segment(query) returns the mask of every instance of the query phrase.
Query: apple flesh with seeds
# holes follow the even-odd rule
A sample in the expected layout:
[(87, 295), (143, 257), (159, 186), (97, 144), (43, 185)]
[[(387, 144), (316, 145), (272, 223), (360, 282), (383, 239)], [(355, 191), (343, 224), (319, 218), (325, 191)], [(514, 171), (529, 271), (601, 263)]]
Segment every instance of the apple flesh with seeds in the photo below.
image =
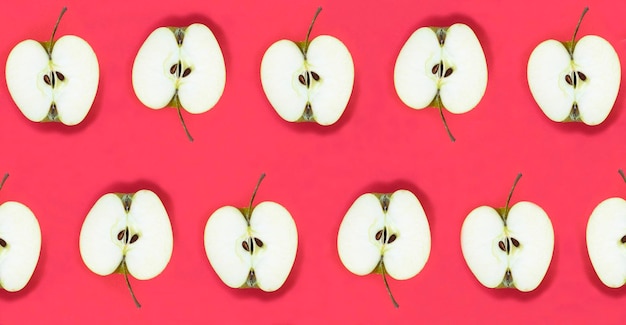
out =
[(423, 268), (429, 257), (431, 246), (431, 238), (429, 224), (422, 206), (414, 194), (406, 190), (399, 190), (390, 194), (375, 194), (369, 193), (361, 195), (349, 209), (341, 223), (338, 234), (337, 243), (339, 257), (346, 268), (351, 272), (361, 276), (373, 273), (381, 273), (389, 294), (395, 307), (399, 306), (392, 295), (387, 282), (386, 274), (397, 280), (407, 280), (418, 274)]
[(450, 112), (456, 114), (466, 113), (478, 105), (486, 90), (488, 76), (486, 60), (482, 47), (474, 31), (465, 24), (458, 23), (446, 28), (434, 27), (424, 27), (417, 30), (411, 35), (400, 51), (394, 69), (394, 83), (396, 91), (403, 103), (414, 109), (422, 109), (428, 107), (435, 107), (439, 109), (441, 117), (451, 140), (455, 141), (444, 118), (442, 108), (446, 109)]
[(99, 67), (97, 57), (90, 45), (80, 37), (72, 35), (66, 35), (55, 41), (54, 36), (59, 23), (66, 9), (63, 8), (49, 42), (39, 42), (31, 39), (20, 42), (12, 49), (7, 59), (5, 75), (8, 89), (14, 101), (22, 113), (30, 120), (36, 122), (60, 122), (66, 125), (76, 125), (83, 121), (93, 104), (99, 83)]
[(322, 8), (319, 8), (309, 28), (305, 41), (298, 43), (285, 39), (277, 41), (268, 48), (263, 57), (261, 65), (261, 80), (264, 91), (270, 103), (283, 119), (290, 122), (315, 122), (325, 126), (334, 124), (342, 116), (351, 95), (354, 81), (354, 64), (350, 53), (346, 46), (338, 39), (332, 36), (325, 35), (319, 36), (310, 41), (310, 33), (316, 18)]
[[(10, 292), (15, 292), (24, 288), (30, 280), (33, 274), (39, 259), (41, 247), (41, 230), (37, 219), (31, 210), (23, 204), (18, 202), (11, 201), (0, 204), (0, 287)], [(0, 190), (9, 175), (6, 174), (0, 184)]]
[(608, 116), (615, 102), (619, 89), (621, 77), (621, 67), (618, 55), (612, 45), (607, 41), (599, 36), (591, 35), (585, 36), (576, 42), (576, 35), (581, 22), (588, 8), (586, 8), (581, 16), (571, 41), (563, 43), (552, 39), (540, 43), (532, 52), (528, 62), (527, 73), (528, 82), (532, 95), (541, 109), (550, 120), (557, 122), (582, 122), (588, 125), (597, 125), (602, 123)]
[(294, 263), (298, 244), (298, 237), (296, 225), (291, 215), (284, 207), (277, 203), (269, 201), (262, 202), (253, 208), (252, 204), (258, 187), (258, 183), (248, 208), (239, 209), (231, 206), (224, 206), (213, 213), (208, 220), (204, 232), (205, 252), (212, 267), (223, 282), (231, 288), (258, 288), (266, 292), (272, 292), (281, 288), (288, 276)]
[[(475, 209), (466, 217), (461, 230), (461, 246), (464, 258), (469, 268), (481, 284), (489, 288), (515, 288), (523, 292), (531, 291), (537, 288), (544, 278), (552, 258), (554, 246), (554, 233), (551, 221), (545, 211), (537, 205), (531, 202), (519, 202), (509, 208), (509, 203), (515, 184), (504, 208), (496, 209), (486, 206), (482, 206)], [(515, 185), (522, 175), (518, 174)]]
[(135, 297), (128, 278), (129, 273), (138, 280), (146, 280), (156, 277), (165, 269), (171, 257), (173, 248), (173, 236), (170, 220), (166, 210), (158, 196), (154, 192), (147, 190), (141, 190), (133, 194), (118, 194), (110, 193), (103, 196), (96, 202), (86, 217), (80, 232), (80, 252), (85, 265), (93, 272), (104, 277), (113, 273), (122, 273), (137, 307), (141, 306)]
[[(596, 273), (604, 285), (611, 288), (618, 288), (624, 285), (626, 281), (626, 200), (616, 197), (603, 200), (593, 211), (588, 221), (586, 232), (586, 240), (588, 253), (594, 269)], [(623, 172), (620, 170), (622, 177), (626, 181)]]
[(186, 127), (181, 114), (181, 108), (192, 114), (198, 114), (206, 112), (215, 106), (221, 97), (225, 87), (226, 73), (224, 59), (221, 49), (213, 33), (206, 25), (195, 23), (185, 28), (171, 27), (160, 27), (151, 33), (140, 48), (133, 65), (132, 80), (134, 91), (140, 101), (149, 108), (156, 109), (167, 107), (175, 107), (189, 139), (193, 140)]

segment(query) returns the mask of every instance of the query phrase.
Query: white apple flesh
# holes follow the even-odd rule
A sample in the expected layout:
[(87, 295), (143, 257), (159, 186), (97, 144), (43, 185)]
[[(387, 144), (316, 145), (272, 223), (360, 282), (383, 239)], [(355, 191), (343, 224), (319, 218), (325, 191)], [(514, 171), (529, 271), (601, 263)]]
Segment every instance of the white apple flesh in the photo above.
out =
[(400, 51), (394, 69), (394, 83), (396, 91), (403, 103), (414, 109), (422, 109), (428, 107), (435, 107), (439, 109), (450, 138), (454, 141), (443, 116), (442, 107), (453, 113), (458, 114), (465, 113), (476, 107), (484, 95), (486, 89), (488, 76), (486, 60), (482, 47), (476, 35), (470, 27), (464, 24), (458, 23), (446, 28), (438, 28), (424, 27), (417, 30), (411, 35)]
[[(315, 122), (325, 126), (334, 124), (342, 116), (351, 95), (354, 81), (354, 65), (350, 52), (340, 40), (332, 36), (324, 35), (319, 36), (309, 42), (310, 34), (315, 18), (311, 24), (305, 41), (299, 44), (289, 40), (280, 40), (270, 46), (263, 56), (261, 67), (261, 76), (262, 86), (269, 101), (279, 115), (285, 120), (291, 122)], [(315, 16), (319, 15), (320, 7)]]
[(603, 38), (593, 35), (582, 37), (578, 42), (574, 39), (587, 8), (585, 8), (571, 41), (564, 43), (554, 40), (547, 40), (538, 45), (533, 51), (529, 59), (527, 70), (528, 83), (532, 94), (538, 105), (549, 119), (556, 122), (582, 122), (588, 125), (597, 125), (602, 123), (608, 116), (615, 102), (619, 89), (621, 77), (621, 67), (618, 55), (612, 45)]
[(223, 207), (214, 212), (209, 218), (205, 227), (204, 236), (205, 252), (212, 267), (223, 282), (231, 288), (258, 288), (267, 292), (273, 292), (282, 287), (289, 275), (294, 263), (298, 244), (297, 228), (291, 215), (284, 207), (277, 203), (268, 201), (263, 202), (252, 208), (254, 193), (249, 208), (240, 209), (230, 206)]
[[(26, 206), (19, 202), (9, 201), (0, 205), (0, 287), (10, 292), (15, 292), (23, 289), (29, 282), (33, 274), (39, 259), (41, 247), (41, 230), (37, 219), (31, 210)], [(9, 175), (6, 174), (0, 184), (0, 190)]]
[[(5, 73), (8, 89), (14, 101), (22, 113), (30, 120), (36, 122), (56, 121), (68, 125), (76, 125), (83, 121), (92, 106), (97, 91), (99, 79), (99, 67), (97, 57), (90, 45), (80, 37), (71, 35), (63, 36), (54, 42), (54, 31), (50, 41), (42, 43), (32, 40), (25, 40), (16, 45), (10, 52), (7, 60)], [(65, 11), (65, 7), (54, 29), (55, 32), (62, 15)]]
[(594, 269), (596, 273), (604, 285), (611, 288), (618, 288), (624, 285), (626, 281), (626, 202), (623, 198), (610, 198), (600, 203), (593, 211), (588, 222), (586, 233), (586, 238), (588, 253)]
[[(206, 112), (215, 106), (221, 97), (225, 87), (226, 73), (224, 59), (221, 49), (212, 31), (203, 24), (195, 23), (185, 28), (161, 27), (151, 33), (140, 48), (133, 64), (132, 79), (134, 90), (139, 100), (149, 108), (158, 109), (169, 107), (176, 107), (182, 122), (181, 107), (191, 114), (198, 114)], [(190, 140), (193, 140), (183, 121), (183, 125)]]
[(337, 243), (339, 257), (346, 268), (354, 274), (363, 276), (372, 273), (382, 273), (388, 291), (394, 305), (398, 306), (389, 289), (385, 274), (389, 274), (393, 278), (397, 280), (407, 280), (418, 274), (424, 267), (429, 257), (431, 246), (431, 238), (429, 224), (422, 206), (414, 194), (406, 190), (399, 190), (391, 194), (375, 194), (369, 193), (361, 195), (349, 209), (341, 223), (338, 234)]
[[(543, 209), (532, 202), (519, 202), (508, 209), (512, 189), (504, 209), (496, 209), (486, 206), (482, 206), (475, 209), (466, 217), (461, 230), (461, 246), (464, 258), (469, 268), (481, 284), (489, 288), (515, 288), (523, 292), (531, 291), (537, 288), (544, 278), (552, 258), (554, 243), (554, 233), (551, 221)], [(520, 174), (515, 183), (519, 180)]]
[[(588, 221), (586, 232), (586, 240), (588, 252), (593, 267), (601, 282), (608, 287), (613, 288), (618, 288), (623, 286), (626, 281), (626, 200), (616, 197), (603, 200), (593, 211)], [(621, 169), (620, 173), (626, 183), (626, 178)]]
[[(147, 190), (141, 190), (133, 194), (116, 194), (110, 193), (103, 196), (95, 203), (86, 218), (81, 229), (79, 246), (82, 258), (87, 267), (93, 272), (99, 275), (104, 276), (117, 272), (123, 273), (129, 286), (127, 273), (140, 280), (147, 280), (155, 277), (163, 271), (171, 258), (173, 247), (173, 236), (170, 220), (166, 210), (158, 196), (154, 192)], [(131, 293), (138, 307), (140, 306), (131, 289)]]

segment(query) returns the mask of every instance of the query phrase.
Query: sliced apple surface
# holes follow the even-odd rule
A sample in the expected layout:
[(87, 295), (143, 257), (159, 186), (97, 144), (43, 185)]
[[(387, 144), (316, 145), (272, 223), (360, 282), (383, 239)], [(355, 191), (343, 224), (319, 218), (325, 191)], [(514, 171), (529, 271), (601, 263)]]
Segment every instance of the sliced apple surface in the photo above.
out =
[(469, 267), (480, 283), (489, 288), (504, 287), (513, 287), (525, 292), (535, 290), (544, 278), (552, 258), (554, 243), (554, 234), (551, 222), (543, 209), (532, 202), (519, 202), (511, 208), (505, 221), (496, 209), (485, 206), (480, 207), (472, 211), (464, 221), (461, 234), (461, 245), (464, 257)]
[(14, 101), (22, 113), (30, 120), (36, 122), (57, 121), (67, 125), (76, 125), (83, 121), (93, 104), (99, 83), (99, 64), (95, 53), (89, 44), (80, 37), (71, 35), (63, 36), (54, 42), (54, 32), (51, 41), (42, 43), (32, 40), (26, 40), (19, 43), (11, 50), (7, 59), (5, 72), (8, 89)]
[(222, 281), (231, 288), (257, 287), (266, 292), (276, 291), (285, 283), (294, 263), (297, 249), (298, 239), (295, 222), (287, 210), (282, 206), (273, 202), (267, 201), (261, 203), (254, 208), (250, 216), (250, 224), (246, 223), (246, 216), (237, 208), (230, 206), (220, 208), (210, 217), (205, 228), (205, 251), (212, 266)]
[[(399, 190), (391, 194), (375, 194), (369, 193), (361, 195), (349, 209), (341, 223), (338, 234), (337, 243), (339, 257), (346, 268), (351, 272), (358, 275), (366, 275), (372, 273), (382, 273), (386, 284), (385, 273), (397, 280), (404, 280), (412, 278), (422, 270), (428, 259), (431, 247), (431, 240), (429, 224), (422, 206), (418, 199), (408, 190)], [(391, 295), (392, 300), (397, 307), (395, 300)]]
[(261, 65), (261, 80), (264, 91), (270, 103), (281, 117), (285, 120), (291, 122), (315, 121), (321, 125), (331, 125), (338, 121), (345, 109), (351, 95), (354, 81), (354, 64), (350, 53), (346, 46), (337, 38), (327, 35), (318, 36), (309, 42), (311, 28), (315, 20), (314, 17), (305, 41), (300, 44), (289, 40), (280, 40), (271, 45), (264, 54)]
[(612, 45), (603, 38), (593, 35), (584, 36), (579, 41), (575, 40), (576, 34), (586, 10), (581, 17), (573, 37), (571, 41), (563, 43), (555, 40), (547, 40), (539, 44), (532, 52), (528, 62), (527, 71), (528, 84), (535, 100), (546, 116), (554, 122), (582, 122), (588, 125), (597, 125), (602, 123), (608, 116), (615, 102), (619, 89), (621, 77), (621, 67), (618, 55)]
[(621, 198), (609, 198), (598, 205), (593, 211), (587, 225), (586, 238), (588, 253), (594, 269), (603, 284), (612, 288), (617, 288), (623, 286), (626, 281), (626, 201)]
[(133, 65), (132, 80), (134, 91), (140, 101), (149, 108), (156, 109), (167, 107), (176, 107), (180, 113), (181, 108), (192, 114), (204, 113), (214, 107), (222, 96), (225, 87), (226, 75), (224, 59), (221, 49), (212, 31), (203, 24), (195, 23), (185, 28), (165, 27), (158, 28), (150, 34), (139, 50)]
[(0, 287), (10, 292), (18, 291), (24, 288), (30, 280), (33, 274), (39, 259), (41, 247), (41, 232), (39, 224), (35, 216), (31, 210), (21, 203), (11, 201), (0, 204)]
[(258, 288), (267, 292), (273, 292), (282, 287), (289, 275), (294, 264), (298, 243), (298, 235), (295, 221), (289, 212), (280, 204), (269, 201), (262, 202), (253, 208), (253, 202), (259, 186), (266, 174), (262, 174), (254, 191), (248, 207), (240, 209), (230, 206), (225, 206), (215, 211), (209, 218), (205, 226), (204, 237), (205, 252), (212, 267), (223, 282), (231, 288)]
[(81, 229), (79, 246), (81, 255), (86, 265), (92, 272), (103, 276), (118, 272), (123, 273), (127, 278), (127, 273), (140, 280), (145, 280), (153, 278), (161, 273), (169, 262), (173, 248), (173, 235), (169, 217), (162, 202), (154, 192), (147, 190), (142, 190), (132, 194), (116, 194), (110, 193), (103, 196), (95, 203), (86, 218)]
[(444, 108), (453, 113), (458, 114), (465, 113), (476, 107), (484, 95), (486, 89), (488, 76), (485, 56), (481, 45), (477, 37), (471, 28), (465, 24), (457, 23), (447, 28), (427, 27), (420, 28), (414, 32), (403, 46), (398, 56), (394, 69), (394, 83), (396, 91), (401, 100), (408, 106), (415, 109), (422, 109), (428, 107)]
[(515, 288), (521, 291), (526, 292), (536, 289), (542, 281), (546, 274), (551, 261), (554, 247), (554, 233), (551, 221), (545, 211), (537, 205), (531, 202), (522, 201), (509, 208), (509, 203), (514, 189), (522, 174), (518, 174), (504, 208), (496, 209), (486, 206), (479, 207), (470, 212), (463, 223), (461, 231), (461, 246), (463, 255), (469, 268), (481, 284), (489, 288)]

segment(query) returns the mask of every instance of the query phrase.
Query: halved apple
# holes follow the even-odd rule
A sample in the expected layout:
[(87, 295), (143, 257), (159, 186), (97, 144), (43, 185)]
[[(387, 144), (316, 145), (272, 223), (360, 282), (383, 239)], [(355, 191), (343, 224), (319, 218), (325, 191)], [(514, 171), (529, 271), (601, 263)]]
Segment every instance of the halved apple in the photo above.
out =
[(40, 42), (29, 39), (21, 42), (12, 49), (7, 59), (5, 70), (7, 86), (12, 98), (22, 113), (30, 120), (36, 122), (61, 122), (67, 125), (76, 125), (83, 121), (93, 104), (99, 83), (99, 67), (97, 58), (91, 46), (84, 40), (78, 36), (68, 35), (62, 37), (55, 41), (54, 37), (61, 18), (66, 10), (64, 7), (55, 26), (50, 41), (46, 42)]
[(527, 73), (528, 83), (533, 97), (546, 116), (554, 122), (582, 122), (588, 125), (597, 125), (603, 122), (608, 116), (615, 102), (619, 89), (621, 78), (621, 67), (618, 55), (612, 45), (607, 41), (599, 36), (591, 35), (585, 36), (576, 42), (576, 35), (584, 16), (589, 8), (585, 8), (580, 18), (571, 41), (567, 42), (562, 42), (551, 39), (540, 43), (532, 52), (528, 62)]
[(531, 202), (519, 202), (509, 208), (509, 204), (514, 188), (522, 174), (519, 174), (510, 193), (504, 208), (496, 209), (486, 206), (482, 206), (475, 209), (466, 217), (461, 230), (461, 246), (463, 254), (469, 268), (481, 284), (489, 288), (515, 288), (521, 291), (526, 292), (536, 289), (542, 281), (547, 271), (552, 258), (554, 246), (554, 233), (551, 221), (545, 211), (537, 205)]
[(213, 213), (209, 218), (205, 226), (204, 237), (205, 252), (212, 267), (223, 282), (231, 288), (259, 288), (264, 291), (271, 292), (278, 290), (285, 282), (293, 266), (298, 246), (298, 235), (295, 223), (290, 213), (280, 204), (269, 201), (262, 202), (253, 208), (252, 204), (259, 185), (263, 178), (263, 173), (253, 193), (249, 207), (240, 209), (230, 206), (224, 206)]
[(264, 91), (270, 103), (283, 119), (290, 122), (316, 122), (322, 125), (332, 125), (342, 116), (351, 95), (354, 81), (354, 66), (350, 52), (340, 40), (332, 36), (326, 35), (319, 36), (309, 42), (311, 30), (321, 8), (319, 8), (313, 19), (304, 42), (295, 42), (283, 39), (272, 44), (264, 54), (261, 65), (261, 80)]
[(377, 194), (367, 193), (360, 196), (349, 209), (341, 223), (338, 234), (337, 245), (339, 256), (343, 264), (350, 272), (361, 276), (373, 273), (378, 273), (382, 274), (385, 285), (395, 307), (399, 306), (392, 294), (386, 278), (386, 274), (397, 280), (406, 280), (415, 276), (423, 269), (430, 255), (431, 239), (429, 224), (421, 204), (414, 194), (406, 190), (399, 190), (389, 194)]
[(215, 106), (221, 97), (225, 87), (226, 70), (222, 51), (212, 31), (206, 25), (195, 23), (187, 27), (161, 27), (152, 32), (140, 48), (133, 65), (132, 76), (132, 81), (135, 93), (140, 101), (149, 108), (156, 109), (167, 107), (175, 107), (189, 139), (193, 141), (182, 118), (181, 107), (191, 114), (198, 114), (206, 112)]
[(163, 271), (171, 258), (173, 247), (173, 235), (169, 217), (162, 202), (156, 194), (149, 190), (141, 190), (133, 194), (118, 194), (110, 193), (103, 196), (96, 202), (88, 214), (81, 229), (79, 246), (82, 258), (86, 266), (93, 272), (104, 277), (113, 273), (122, 273), (137, 307), (141, 307), (135, 296), (128, 279), (129, 273), (139, 280), (147, 280), (155, 277)]
[(453, 113), (458, 114), (465, 113), (477, 106), (485, 93), (488, 77), (486, 59), (481, 45), (474, 31), (468, 25), (458, 23), (447, 27), (422, 27), (415, 31), (409, 38), (400, 51), (394, 69), (394, 84), (399, 97), (408, 106), (415, 109), (422, 109), (428, 107), (435, 107), (439, 109), (442, 120), (451, 140), (456, 141), (449, 129), (443, 114), (442, 107)]

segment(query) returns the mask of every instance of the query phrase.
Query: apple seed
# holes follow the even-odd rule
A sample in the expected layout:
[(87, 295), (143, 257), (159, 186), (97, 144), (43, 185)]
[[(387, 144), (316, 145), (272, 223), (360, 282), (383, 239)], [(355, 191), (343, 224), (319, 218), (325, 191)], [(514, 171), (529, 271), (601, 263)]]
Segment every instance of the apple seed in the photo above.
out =
[(179, 61), (177, 63), (172, 65), (169, 70), (171, 74), (175, 76), (177, 78), (184, 78), (188, 76), (191, 72), (191, 70), (188, 66), (184, 71), (182, 68), (182, 63), (183, 62)]
[(433, 75), (434, 73), (435, 75), (437, 74), (439, 70), (441, 65), (443, 64), (440, 63), (435, 65), (434, 65), (431, 71)]
[(131, 238), (130, 233), (128, 228), (124, 228), (126, 229), (120, 231), (117, 235), (117, 239), (125, 244), (132, 244), (138, 240), (139, 238), (138, 234), (134, 234)]
[(506, 251), (506, 247), (503, 241), (499, 241), (498, 245), (499, 247), (502, 251)]
[(245, 250), (249, 252), (250, 251), (250, 247), (247, 241), (242, 241), (242, 246), (244, 249)]
[[(626, 243), (626, 235), (621, 238), (621, 242), (622, 244)], [(0, 243), (1, 245), (1, 241)]]
[(316, 72), (308, 70), (298, 76), (298, 80), (300, 83), (308, 88), (310, 88), (311, 84), (311, 80), (312, 78), (316, 82), (320, 80), (320, 76)]
[(0, 238), (0, 246), (3, 248), (5, 248), (7, 245), (6, 241), (4, 239)]
[(376, 241), (380, 241), (384, 244), (389, 244), (393, 242), (397, 239), (397, 235), (396, 234), (392, 234), (388, 237), (388, 232), (386, 227), (377, 232), (375, 236)]

